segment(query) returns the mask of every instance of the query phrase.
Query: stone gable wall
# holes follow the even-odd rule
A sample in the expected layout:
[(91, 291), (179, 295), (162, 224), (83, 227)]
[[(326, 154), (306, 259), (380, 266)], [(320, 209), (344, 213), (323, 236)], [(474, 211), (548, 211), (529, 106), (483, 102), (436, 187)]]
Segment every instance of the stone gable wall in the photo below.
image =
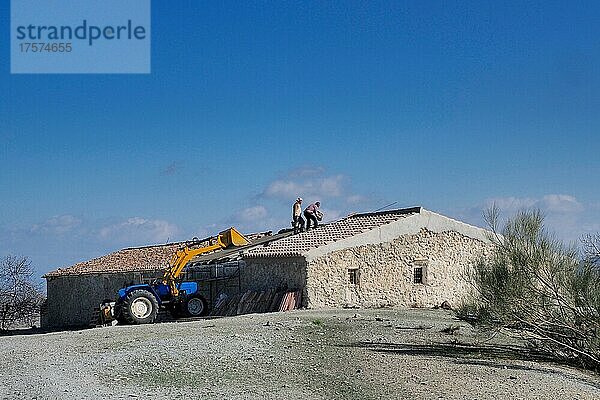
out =
[[(476, 260), (490, 250), (490, 244), (464, 236), (454, 231), (436, 233), (423, 229), (418, 234), (402, 236), (391, 241), (378, 244), (363, 245), (336, 251), (311, 260), (307, 266), (306, 295), (306, 305), (311, 308), (350, 306), (369, 307), (399, 306), (418, 307), (428, 307), (440, 305), (444, 300), (455, 306), (468, 290), (468, 284), (464, 278), (465, 270), (474, 264)], [(424, 268), (424, 284), (413, 284), (415, 264), (426, 264)], [(349, 269), (357, 269), (358, 285), (350, 285)]]

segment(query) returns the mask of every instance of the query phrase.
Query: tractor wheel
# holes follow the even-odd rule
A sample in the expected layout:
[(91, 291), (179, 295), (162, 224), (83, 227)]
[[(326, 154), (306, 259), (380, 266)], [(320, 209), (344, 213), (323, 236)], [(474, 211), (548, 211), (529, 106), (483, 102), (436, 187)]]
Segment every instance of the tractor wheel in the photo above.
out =
[(183, 315), (189, 317), (198, 317), (206, 315), (208, 311), (208, 307), (207, 302), (201, 295), (197, 294), (188, 295), (182, 305)]
[(142, 324), (153, 323), (157, 315), (159, 306), (156, 298), (149, 290), (138, 289), (130, 292), (126, 297), (121, 306), (121, 313), (122, 319), (131, 324)]
[(125, 325), (129, 322), (125, 319), (123, 311), (125, 306), (124, 305), (123, 301), (120, 299), (116, 302), (115, 306), (114, 315), (119, 325)]

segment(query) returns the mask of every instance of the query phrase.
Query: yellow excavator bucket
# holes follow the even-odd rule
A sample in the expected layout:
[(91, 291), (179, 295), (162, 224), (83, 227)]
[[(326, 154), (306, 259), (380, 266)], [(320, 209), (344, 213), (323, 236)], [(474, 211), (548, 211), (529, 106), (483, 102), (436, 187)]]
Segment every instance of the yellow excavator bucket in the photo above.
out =
[(219, 233), (219, 239), (226, 247), (233, 246), (242, 246), (246, 245), (250, 243), (245, 236), (238, 231), (233, 227)]

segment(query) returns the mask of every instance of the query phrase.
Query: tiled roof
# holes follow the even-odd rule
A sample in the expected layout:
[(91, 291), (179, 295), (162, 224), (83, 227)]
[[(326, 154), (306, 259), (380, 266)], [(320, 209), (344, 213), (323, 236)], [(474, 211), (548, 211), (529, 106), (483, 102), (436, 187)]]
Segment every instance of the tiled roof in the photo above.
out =
[[(175, 242), (162, 245), (154, 245), (141, 247), (127, 248), (96, 258), (86, 261), (78, 263), (66, 268), (60, 268), (51, 272), (47, 273), (44, 277), (50, 278), (59, 276), (125, 272), (152, 271), (165, 268), (168, 266), (172, 256), (176, 250), (190, 242)], [(270, 234), (270, 232), (264, 232), (245, 235), (251, 242), (259, 239)], [(195, 243), (191, 248), (198, 248), (208, 245), (213, 237), (209, 237)]]
[(271, 242), (265, 244), (251, 249), (244, 255), (249, 258), (268, 257), (290, 257), (301, 256), (308, 251), (330, 243), (356, 235), (396, 221), (401, 218), (421, 212), (419, 207), (370, 213), (355, 214), (329, 224), (321, 225), (314, 229)]

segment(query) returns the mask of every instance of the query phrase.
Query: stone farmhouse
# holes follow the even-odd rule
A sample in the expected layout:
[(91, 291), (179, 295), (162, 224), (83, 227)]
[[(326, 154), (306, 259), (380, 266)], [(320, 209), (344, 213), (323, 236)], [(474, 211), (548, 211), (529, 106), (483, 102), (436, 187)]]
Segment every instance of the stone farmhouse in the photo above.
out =
[[(321, 225), (317, 229), (293, 235), (289, 232), (272, 235), (268, 232), (247, 235), (251, 243), (246, 247), (223, 250), (200, 256), (189, 265), (186, 278), (200, 282), (210, 306), (221, 296), (256, 291), (289, 289), (301, 291), (301, 306), (310, 308), (373, 307), (427, 307), (438, 306), (445, 301), (455, 305), (468, 292), (468, 285), (464, 272), (489, 251), (491, 245), (486, 230), (460, 222), (420, 207), (387, 211), (353, 214), (337, 221)], [(129, 284), (147, 282), (161, 275), (173, 252), (185, 242), (126, 249), (46, 274), (48, 297), (41, 324), (48, 328), (88, 325), (96, 308), (105, 299), (114, 299), (118, 289)]]

